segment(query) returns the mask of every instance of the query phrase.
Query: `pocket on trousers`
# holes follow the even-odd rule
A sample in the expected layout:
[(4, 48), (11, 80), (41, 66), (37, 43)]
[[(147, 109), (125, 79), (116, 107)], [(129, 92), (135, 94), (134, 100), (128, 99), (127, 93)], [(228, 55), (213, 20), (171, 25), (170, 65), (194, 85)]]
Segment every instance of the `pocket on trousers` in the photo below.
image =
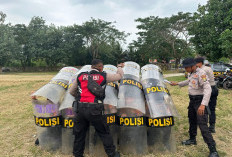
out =
[(99, 106), (94, 106), (96, 107), (91, 107), (90, 110), (90, 114), (93, 115), (102, 115), (102, 111), (103, 111), (101, 107)]

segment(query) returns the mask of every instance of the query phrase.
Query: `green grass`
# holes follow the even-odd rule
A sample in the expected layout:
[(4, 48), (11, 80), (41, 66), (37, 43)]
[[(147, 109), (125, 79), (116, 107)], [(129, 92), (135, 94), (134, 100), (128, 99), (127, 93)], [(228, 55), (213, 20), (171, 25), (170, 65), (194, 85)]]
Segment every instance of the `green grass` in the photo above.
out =
[[(55, 156), (60, 157), (71, 157), (63, 154), (60, 151), (56, 152), (51, 152), (43, 150), (39, 147), (34, 146), (35, 136), (37, 132), (34, 122), (33, 115), (33, 109), (30, 98), (30, 92), (38, 89), (50, 80), (52, 73), (16, 73), (13, 79), (20, 78), (11, 83), (12, 72), (11, 75), (0, 78), (1, 87), (0, 88), (0, 133), (0, 156), (20, 156), (51, 157)], [(185, 147), (180, 144), (182, 140), (186, 140), (188, 137), (188, 126), (187, 107), (189, 102), (188, 93), (188, 87), (181, 88), (177, 86), (173, 86), (167, 85), (180, 116), (175, 118), (175, 124), (174, 126), (177, 150), (176, 153), (156, 154), (149, 154), (144, 157), (203, 157), (207, 156), (209, 152), (207, 146), (203, 141), (199, 128), (197, 139), (198, 145), (196, 146)], [(216, 134), (213, 134), (215, 140), (216, 140), (218, 152), (222, 157), (231, 155), (232, 151), (230, 147), (232, 144), (232, 136), (231, 132), (232, 128), (232, 90), (228, 90), (220, 89), (216, 111), (217, 117), (216, 130)], [(168, 77), (168, 80), (177, 82), (185, 80), (184, 76)], [(43, 81), (37, 78), (45, 78)], [(128, 157), (126, 154), (121, 157)]]
[(174, 81), (178, 82), (186, 80), (187, 79), (183, 76), (174, 76), (172, 77), (168, 77), (167, 80), (170, 81)]

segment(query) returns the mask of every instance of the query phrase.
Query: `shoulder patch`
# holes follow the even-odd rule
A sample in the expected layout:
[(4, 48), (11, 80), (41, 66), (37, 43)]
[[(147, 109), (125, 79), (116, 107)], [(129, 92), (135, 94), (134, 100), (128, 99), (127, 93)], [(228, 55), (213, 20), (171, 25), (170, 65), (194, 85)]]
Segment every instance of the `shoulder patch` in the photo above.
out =
[(202, 78), (204, 82), (207, 81), (206, 76), (207, 75), (201, 75), (201, 79)]

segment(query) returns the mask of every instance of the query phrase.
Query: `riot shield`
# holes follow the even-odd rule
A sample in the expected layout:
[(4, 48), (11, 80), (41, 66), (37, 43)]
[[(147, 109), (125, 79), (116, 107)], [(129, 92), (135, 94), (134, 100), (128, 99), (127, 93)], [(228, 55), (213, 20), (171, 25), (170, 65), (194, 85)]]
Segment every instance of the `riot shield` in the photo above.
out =
[(62, 118), (59, 112), (59, 105), (57, 104), (55, 104), (48, 100), (41, 101), (37, 100), (34, 100), (32, 101), (34, 113), (34, 118), (37, 130), (37, 134), (39, 142), (39, 146), (40, 145), (42, 149), (50, 150), (53, 151), (59, 149), (61, 145), (61, 118)]
[(124, 73), (123, 79), (121, 80), (120, 81), (119, 91), (118, 98), (118, 108), (121, 109), (129, 108), (134, 109), (143, 114), (145, 114), (145, 106), (144, 97), (142, 89), (142, 84), (138, 81), (140, 81), (139, 73), (140, 75), (140, 67), (137, 63), (133, 62), (125, 62), (125, 65), (123, 69)]
[[(105, 90), (106, 95), (103, 104), (104, 102), (104, 110), (106, 123), (109, 125), (110, 131), (111, 134), (113, 138), (114, 144), (117, 150), (118, 132), (118, 126), (116, 126), (117, 101), (118, 99), (118, 83), (116, 82), (111, 82), (107, 84)], [(103, 144), (100, 138), (97, 134), (93, 126), (90, 126), (90, 147), (89, 145), (90, 150), (90, 154), (96, 156), (106, 157), (107, 156), (104, 149)], [(117, 69), (115, 66), (111, 65), (105, 65), (103, 71), (107, 72), (105, 73), (116, 74), (117, 70)]]
[(150, 65), (146, 65), (141, 68), (143, 89), (147, 102), (151, 118), (163, 117), (178, 116), (177, 110), (176, 109), (169, 92), (164, 82), (161, 71), (159, 67), (155, 65), (149, 64)]
[(59, 110), (62, 110), (67, 108), (71, 108), (74, 101), (75, 101), (75, 97), (73, 97), (70, 93), (70, 89), (73, 83), (76, 79), (78, 74), (80, 73), (78, 71), (75, 75), (74, 74), (70, 80), (69, 79), (68, 87), (63, 100), (60, 106)]
[[(91, 66), (84, 66), (84, 68), (83, 68), (74, 75), (73, 75), (71, 79), (69, 80), (68, 89), (65, 94), (64, 98), (59, 108), (59, 109), (62, 113), (63, 118), (62, 138), (62, 152), (65, 154), (72, 154), (74, 141), (75, 136), (73, 135), (74, 119), (75, 114), (72, 108), (73, 101), (75, 101), (75, 99), (69, 92), (69, 90), (75, 80), (80, 73), (85, 71), (89, 71), (90, 67)], [(88, 137), (88, 132), (87, 131), (87, 135), (85, 147), (85, 153), (88, 153), (89, 140)]]
[(66, 68), (62, 68), (56, 76), (52, 78), (50, 82), (42, 87), (34, 93), (33, 92), (32, 96), (41, 96), (46, 98), (57, 104), (58, 102), (62, 101), (64, 95), (66, 90), (67, 90), (68, 86), (68, 82), (72, 77), (78, 70), (78, 69), (71, 67), (64, 67)]
[(68, 81), (72, 78), (72, 76), (78, 72), (78, 69), (73, 67), (65, 67), (61, 69), (57, 75), (52, 78), (52, 80), (63, 80), (67, 82)]
[(118, 111), (120, 129), (119, 134), (119, 146), (120, 151), (124, 154), (131, 154), (138, 155), (138, 154), (142, 155), (147, 153), (147, 130), (145, 124), (145, 116), (144, 118), (145, 110), (145, 103), (142, 88), (139, 77), (140, 71), (140, 67), (137, 63), (131, 62), (125, 62), (123, 79), (120, 82), (119, 90)]
[(147, 121), (148, 129), (148, 148), (150, 153), (169, 151), (175, 151), (176, 146), (175, 145), (174, 131), (172, 126), (174, 125), (174, 116), (177, 116), (178, 114), (171, 97), (169, 92), (164, 82), (163, 78), (162, 73), (159, 67), (155, 65), (149, 64), (141, 68), (142, 78), (142, 83), (145, 96), (147, 105), (148, 113), (147, 112), (148, 117)]

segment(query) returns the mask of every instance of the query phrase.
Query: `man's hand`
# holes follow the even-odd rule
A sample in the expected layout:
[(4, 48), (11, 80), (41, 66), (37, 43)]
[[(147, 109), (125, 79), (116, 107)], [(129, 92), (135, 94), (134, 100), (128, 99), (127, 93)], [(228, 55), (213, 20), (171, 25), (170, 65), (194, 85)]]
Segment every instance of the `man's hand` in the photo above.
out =
[(123, 68), (124, 67), (124, 63), (121, 63), (116, 66), (119, 67)]
[[(37, 97), (35, 96), (31, 96), (31, 99), (36, 100), (37, 100)], [(36, 92), (32, 91), (31, 90), (31, 95)]]
[(198, 109), (197, 114), (201, 116), (204, 115), (205, 107), (206, 106), (201, 104), (199, 108)]
[(169, 81), (172, 83), (170, 85), (174, 86), (178, 85), (178, 82), (173, 81)]

